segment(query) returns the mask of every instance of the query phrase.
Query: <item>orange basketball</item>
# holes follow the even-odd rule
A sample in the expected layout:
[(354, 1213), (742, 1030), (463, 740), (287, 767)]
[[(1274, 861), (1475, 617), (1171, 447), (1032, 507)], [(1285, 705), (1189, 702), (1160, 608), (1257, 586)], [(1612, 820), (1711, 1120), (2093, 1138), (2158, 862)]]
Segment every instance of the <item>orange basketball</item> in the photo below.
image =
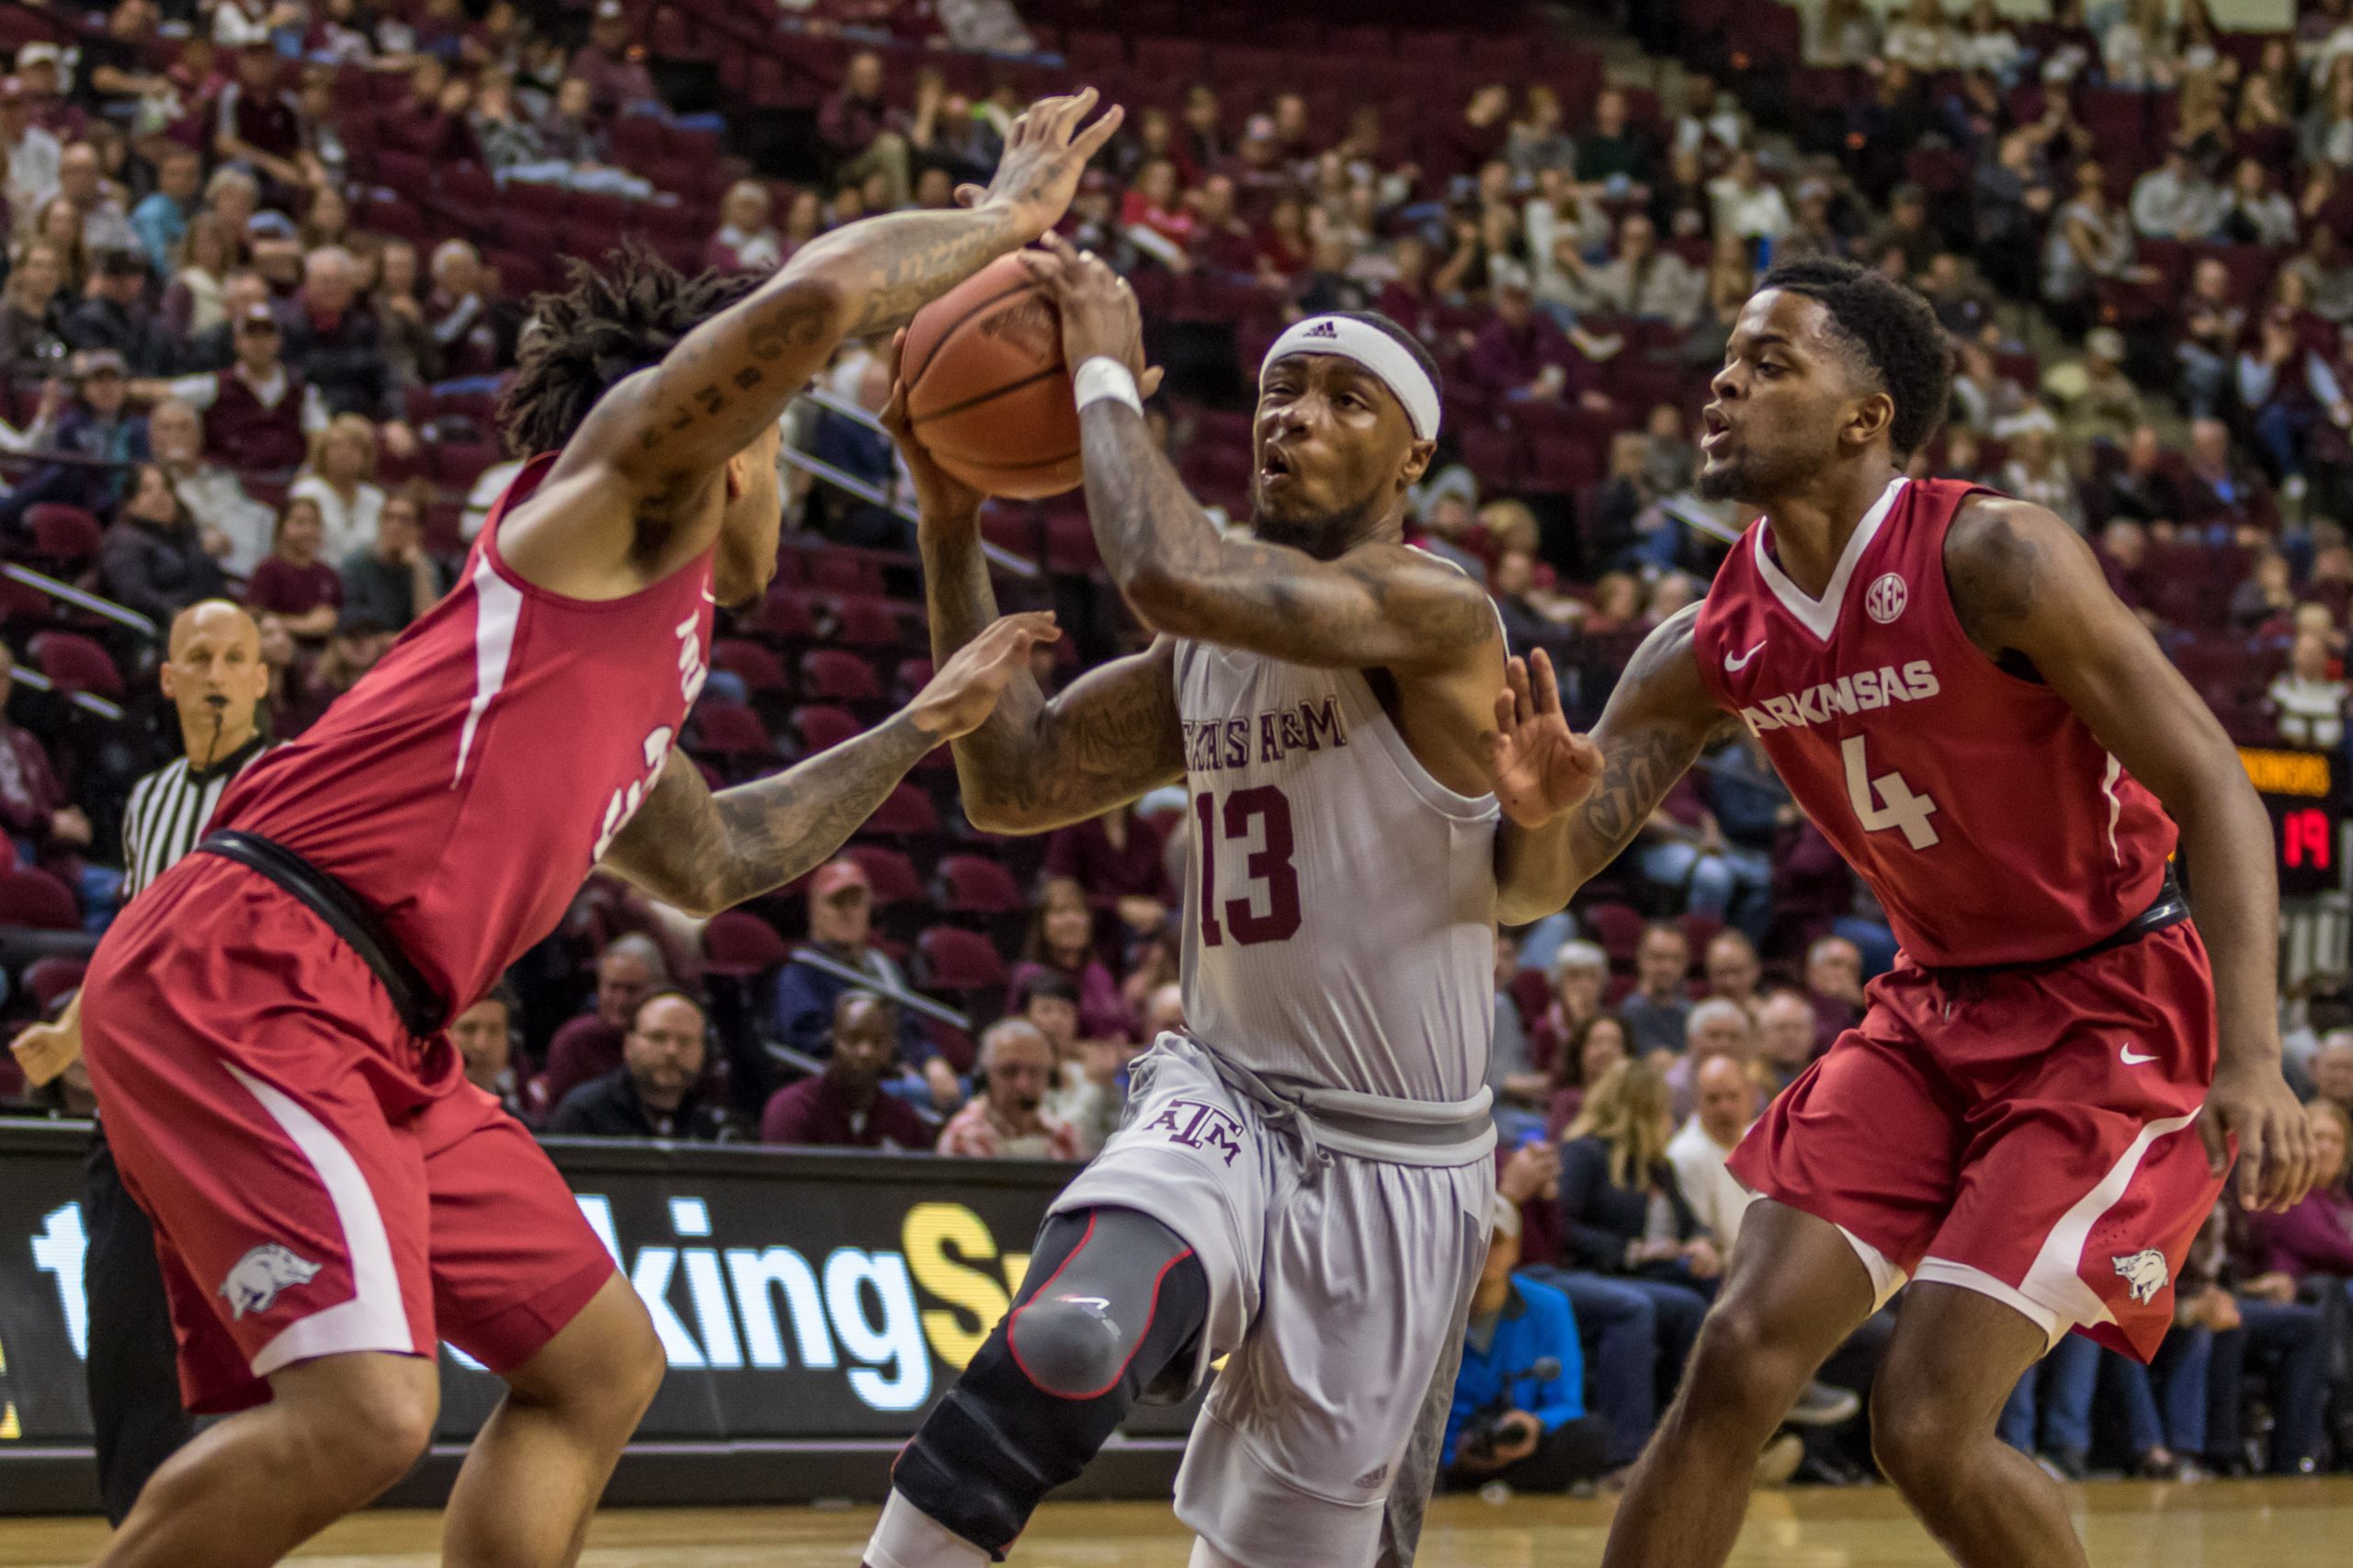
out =
[(1064, 493), (1083, 482), (1079, 422), (1062, 350), (1059, 318), (1050, 291), (1020, 252), (998, 259), (916, 313), (908, 327), (901, 361), (910, 418), (917, 437), (944, 470), (986, 494), (1029, 500)]

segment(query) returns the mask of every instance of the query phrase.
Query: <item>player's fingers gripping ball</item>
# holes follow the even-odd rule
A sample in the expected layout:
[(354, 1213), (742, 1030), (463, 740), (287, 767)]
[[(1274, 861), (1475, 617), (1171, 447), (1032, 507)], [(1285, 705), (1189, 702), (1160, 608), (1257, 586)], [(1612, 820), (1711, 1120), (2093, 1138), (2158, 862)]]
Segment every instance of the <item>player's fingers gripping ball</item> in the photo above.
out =
[(1038, 499), (1069, 491), (1083, 481), (1078, 417), (1064, 361), (1050, 262), (1029, 252), (1000, 258), (917, 312), (906, 332), (900, 360), (907, 423), (915, 437), (947, 472), (986, 494), (1014, 499)]

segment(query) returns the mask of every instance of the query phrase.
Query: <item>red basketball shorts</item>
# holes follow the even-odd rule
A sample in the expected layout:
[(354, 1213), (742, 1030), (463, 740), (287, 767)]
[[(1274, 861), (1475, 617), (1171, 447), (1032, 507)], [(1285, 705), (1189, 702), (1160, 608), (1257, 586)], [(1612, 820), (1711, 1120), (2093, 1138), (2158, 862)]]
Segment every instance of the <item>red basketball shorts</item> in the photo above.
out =
[(559, 1175), (525, 1130), (460, 1075), (421, 1074), (422, 1056), (372, 972), (313, 912), (254, 871), (219, 857), (192, 855), (128, 908), (99, 948), (84, 989), (84, 1052), (125, 1184), (152, 1218), (178, 1341), (183, 1396), (190, 1410), (216, 1413), (267, 1400), (268, 1374), (304, 1359), (361, 1350), (433, 1357), (443, 1337), (498, 1373), (527, 1361), (583, 1308), (616, 1268)]
[(2017, 1307), (2056, 1340), (2071, 1327), (2147, 1360), (2172, 1322), (2174, 1275), (2221, 1190), (2195, 1126), (2216, 1064), (2215, 1010), (2208, 957), (2193, 926), (2186, 921), (2124, 946), (2044, 971), (1934, 975), (1904, 960), (1870, 988), (1866, 1017), (1777, 1099), (1732, 1156), (1732, 1172), (1759, 1193), (1836, 1224), (1904, 1275), (1976, 1290)]

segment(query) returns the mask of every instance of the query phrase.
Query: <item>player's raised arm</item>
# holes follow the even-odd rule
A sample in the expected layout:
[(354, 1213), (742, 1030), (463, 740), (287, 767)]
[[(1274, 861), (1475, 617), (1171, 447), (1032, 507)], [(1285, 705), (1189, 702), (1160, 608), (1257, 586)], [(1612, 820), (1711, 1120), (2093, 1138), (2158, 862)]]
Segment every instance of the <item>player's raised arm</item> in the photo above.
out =
[(1956, 608), (1970, 636), (1990, 654), (2021, 653), (2131, 775), (2151, 790), (2177, 825), (2200, 930), (2211, 953), (2218, 1007), (2219, 1061), (2200, 1126), (2216, 1173), (2226, 1167), (2226, 1138), (2239, 1140), (2242, 1196), (2250, 1206), (2287, 1207), (2309, 1189), (2313, 1174), (2304, 1117), (2281, 1076), (2277, 1007), (2278, 894), (2268, 818), (2222, 726), (2128, 608), (2112, 594), (2089, 547), (2055, 515), (2027, 503), (1981, 496), (1969, 501), (1952, 523), (1946, 562)]
[(689, 333), (664, 361), (617, 388), (578, 437), (590, 458), (609, 463), (643, 493), (657, 495), (703, 476), (772, 425), (842, 339), (885, 334), (904, 324), (915, 310), (992, 260), (1037, 239), (1061, 219), (1086, 164), (1121, 122), (1118, 107), (1083, 126), (1097, 97), (1091, 87), (1073, 97), (1042, 99), (1016, 120), (988, 190), (968, 209), (897, 213), (844, 226), (802, 248), (760, 290)]
[[(1381, 667), (1405, 675), (1443, 674), (1487, 658), (1500, 671), (1500, 630), (1493, 606), (1475, 581), (1434, 557), (1401, 545), (1362, 545), (1330, 562), (1279, 543), (1221, 536), (1154, 439), (1139, 410), (1115, 397), (1087, 401), (1081, 412), (1086, 495), (1096, 537), (1108, 569), (1137, 616), (1160, 633), (1213, 642), (1296, 664), (1326, 667)], [(1054, 281), (1062, 317), (1064, 357), (1074, 371), (1099, 356), (1142, 374), (1141, 324), (1131, 289), (1102, 264), (1055, 241)], [(1398, 495), (1425, 472), (1435, 443), (1423, 440), (1397, 479)], [(1372, 398), (1369, 386), (1318, 395)]]
[[(1003, 696), (986, 720), (953, 743), (963, 810), (973, 825), (990, 833), (1034, 834), (1097, 815), (1184, 774), (1172, 644), (1162, 637), (1147, 651), (1092, 669), (1049, 701), (1027, 666), (1010, 673)], [(901, 385), (881, 417), (897, 440), (914, 481), (919, 513), (919, 536), (935, 662), (943, 667), (997, 620), (998, 609), (982, 547), (978, 513), (983, 497), (938, 467), (911, 432)]]
[(909, 705), (879, 727), (774, 776), (713, 793), (692, 761), (674, 751), (653, 791), (606, 853), (602, 864), (654, 895), (691, 914), (706, 916), (790, 882), (832, 857), (921, 757), (943, 741), (966, 733), (985, 719), (1015, 676), (1027, 682), (1030, 647), (1058, 636), (1050, 613), (1033, 612), (998, 619), (950, 658)]

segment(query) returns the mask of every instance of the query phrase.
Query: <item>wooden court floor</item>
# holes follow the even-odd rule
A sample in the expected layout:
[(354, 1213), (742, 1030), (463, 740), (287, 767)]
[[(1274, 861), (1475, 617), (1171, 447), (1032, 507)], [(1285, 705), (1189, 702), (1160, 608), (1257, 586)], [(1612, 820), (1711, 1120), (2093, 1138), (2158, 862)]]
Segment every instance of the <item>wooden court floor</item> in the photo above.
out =
[[(2077, 1489), (2078, 1518), (2097, 1568), (2333, 1568), (2353, 1563), (2353, 1477), (2309, 1481), (2223, 1483), (2194, 1486), (2105, 1483)], [(583, 1568), (855, 1568), (872, 1510), (851, 1509), (621, 1510), (598, 1517)], [(1771, 1493), (1756, 1498), (1734, 1568), (1930, 1568), (1947, 1562), (1884, 1487)], [(1424, 1568), (1586, 1568), (1599, 1560), (1609, 1505), (1518, 1498), (1498, 1506), (1458, 1497), (1438, 1505), (1421, 1558)], [(1015, 1568), (1184, 1568), (1189, 1542), (1163, 1506), (1131, 1504), (1070, 1504), (1047, 1508), (1011, 1559)], [(430, 1513), (379, 1511), (338, 1526), (295, 1559), (309, 1568), (437, 1568), (438, 1517)], [(83, 1519), (0, 1519), (0, 1568), (79, 1568), (103, 1543), (104, 1525)]]

